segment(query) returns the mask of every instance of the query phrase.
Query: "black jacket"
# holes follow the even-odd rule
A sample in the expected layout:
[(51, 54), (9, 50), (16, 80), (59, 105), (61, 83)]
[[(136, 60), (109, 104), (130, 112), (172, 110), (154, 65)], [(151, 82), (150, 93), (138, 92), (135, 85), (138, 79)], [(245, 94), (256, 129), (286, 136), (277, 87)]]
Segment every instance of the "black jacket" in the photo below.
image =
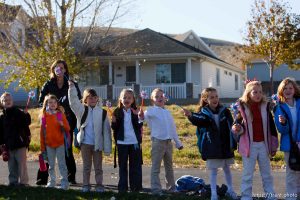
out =
[[(123, 108), (117, 108), (114, 110), (114, 114), (116, 117), (116, 122), (111, 124), (111, 128), (112, 126), (115, 141), (119, 140), (123, 141), (124, 139), (124, 115)], [(139, 144), (142, 142), (141, 127), (142, 129), (143, 123), (139, 123), (139, 121), (138, 116), (134, 114), (131, 111), (131, 117), (132, 123), (137, 140)]]
[[(58, 99), (59, 100), (59, 104), (65, 109), (65, 113), (68, 120), (70, 124), (71, 130), (72, 131), (76, 126), (76, 117), (74, 113), (72, 111), (69, 104), (68, 95), (68, 91), (69, 87), (67, 78), (64, 78), (64, 83), (62, 87), (63, 88), (58, 88), (56, 81), (56, 78), (51, 78), (53, 79), (48, 80), (43, 86), (40, 93), (39, 99), (39, 103), (40, 105), (43, 104), (44, 99), (46, 95), (51, 94), (55, 95)], [(75, 86), (77, 90), (77, 95), (80, 100), (82, 98), (80, 90), (77, 83), (75, 81)]]
[(6, 144), (9, 150), (12, 150), (24, 147), (29, 147), (31, 133), (30, 132), (29, 126), (31, 123), (31, 118), (29, 113), (25, 113), (18, 108), (13, 106), (12, 108), (2, 109), (0, 111), (0, 144)]
[(197, 136), (198, 140), (197, 144), (203, 160), (212, 159), (226, 159), (234, 157), (234, 151), (237, 147), (236, 141), (235, 141), (231, 132), (231, 128), (233, 121), (232, 115), (229, 110), (225, 107), (221, 106), (217, 108), (217, 113), (219, 117), (219, 129), (215, 122), (212, 111), (206, 106), (201, 109), (201, 112), (197, 113), (192, 113), (192, 116), (188, 118), (193, 125), (197, 126)]

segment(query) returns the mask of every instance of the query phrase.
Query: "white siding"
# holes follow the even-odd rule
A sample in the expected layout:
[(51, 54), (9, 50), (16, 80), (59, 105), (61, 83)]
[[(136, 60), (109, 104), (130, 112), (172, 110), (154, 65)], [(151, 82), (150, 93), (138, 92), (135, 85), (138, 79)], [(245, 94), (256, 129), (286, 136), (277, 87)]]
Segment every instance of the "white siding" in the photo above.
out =
[(201, 81), (200, 67), (200, 63), (198, 62), (192, 61), (192, 83), (199, 85)]
[[(202, 84), (202, 88), (211, 87), (215, 87), (218, 91), (220, 99), (221, 98), (237, 98), (241, 96), (242, 89), (241, 86), (241, 74), (214, 64), (209, 62), (203, 62), (202, 65), (203, 66), (202, 71), (203, 72), (202, 77), (203, 79)], [(219, 68), (220, 70), (220, 86), (216, 86), (216, 69)], [(235, 90), (235, 82), (234, 75), (237, 74), (239, 79), (239, 86), (238, 90)], [(227, 75), (223, 72), (226, 70), (227, 71)], [(228, 74), (231, 73), (231, 76)]]

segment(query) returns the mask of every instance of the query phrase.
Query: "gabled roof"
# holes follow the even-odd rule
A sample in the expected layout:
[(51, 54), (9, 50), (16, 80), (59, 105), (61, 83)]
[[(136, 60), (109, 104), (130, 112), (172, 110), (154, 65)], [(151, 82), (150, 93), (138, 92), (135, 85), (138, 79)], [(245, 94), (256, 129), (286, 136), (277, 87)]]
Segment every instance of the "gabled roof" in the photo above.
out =
[(18, 14), (20, 9), (21, 9), (21, 6), (19, 5), (15, 6), (2, 3), (0, 3), (0, 23), (8, 23), (13, 22), (16, 18)]
[(164, 34), (156, 32), (148, 28), (143, 30), (135, 32), (131, 34), (125, 35), (108, 42), (100, 44), (98, 47), (89, 49), (86, 56), (104, 56), (108, 55), (113, 56), (121, 56), (138, 55), (161, 54), (179, 54), (198, 53), (218, 60), (223, 62), (225, 62), (212, 55), (191, 46), (183, 42), (177, 40)]
[(216, 53), (211, 49), (208, 46), (193, 30), (189, 30), (191, 31), (185, 32), (187, 33), (179, 34), (172, 37), (175, 38), (175, 39), (188, 44), (192, 45), (189, 40), (192, 35), (193, 40), (194, 38), (198, 43), (197, 47), (196, 45), (195, 47), (215, 57), (218, 57)]

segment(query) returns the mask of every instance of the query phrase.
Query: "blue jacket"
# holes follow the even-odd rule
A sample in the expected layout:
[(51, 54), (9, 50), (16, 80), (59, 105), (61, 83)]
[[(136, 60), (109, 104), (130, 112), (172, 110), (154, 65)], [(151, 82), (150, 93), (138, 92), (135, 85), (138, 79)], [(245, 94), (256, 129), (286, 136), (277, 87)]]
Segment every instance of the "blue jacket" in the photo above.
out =
[(197, 132), (196, 132), (198, 140), (197, 144), (203, 160), (212, 159), (226, 159), (234, 157), (234, 150), (236, 149), (237, 145), (231, 133), (231, 128), (233, 121), (232, 116), (230, 112), (227, 108), (222, 106), (218, 107), (219, 125), (219, 129), (215, 122), (212, 111), (206, 106), (201, 109), (201, 112), (197, 113), (192, 113), (192, 115), (189, 119), (193, 125), (197, 126)]
[[(274, 108), (274, 113), (275, 123), (278, 131), (281, 135), (280, 146), (280, 150), (282, 151), (289, 152), (290, 150), (290, 139), (289, 132), (292, 132), (293, 123), (297, 123), (297, 133), (293, 133), (293, 137), (294, 141), (296, 141), (300, 142), (300, 99), (299, 97), (296, 101), (297, 118), (297, 122), (293, 122), (291, 114), (288, 105), (285, 103), (281, 103), (277, 104)], [(279, 121), (279, 115), (280, 115), (284, 116), (287, 120), (285, 124), (281, 124)]]

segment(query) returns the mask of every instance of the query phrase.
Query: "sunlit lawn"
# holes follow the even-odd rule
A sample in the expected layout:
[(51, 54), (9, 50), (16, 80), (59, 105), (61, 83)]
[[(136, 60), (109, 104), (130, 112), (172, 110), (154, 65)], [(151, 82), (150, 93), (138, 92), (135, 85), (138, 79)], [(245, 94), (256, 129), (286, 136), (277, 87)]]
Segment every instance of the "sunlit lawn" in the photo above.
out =
[[(173, 157), (175, 167), (205, 167), (205, 162), (200, 159), (200, 155), (197, 146), (197, 138), (195, 134), (197, 128), (191, 124), (181, 112), (180, 108), (174, 105), (166, 106), (171, 112), (175, 120), (176, 125), (179, 136), (184, 146), (184, 149), (180, 151), (174, 148), (174, 155)], [(32, 109), (28, 112), (30, 112), (32, 119), (32, 123), (30, 127), (32, 135), (32, 141), (30, 146), (31, 152), (39, 152), (39, 119), (38, 117), (39, 113), (39, 109)], [(149, 165), (151, 164), (150, 153), (151, 147), (150, 132), (146, 123), (144, 126), (142, 147), (143, 153), (143, 158), (144, 164)], [(272, 164), (273, 168), (281, 168), (284, 164), (282, 152), (277, 152), (276, 156), (272, 160)], [(236, 151), (236, 163), (235, 167), (240, 168), (241, 158)], [(198, 107), (195, 105), (182, 106), (194, 112)], [(109, 163), (113, 162), (113, 156), (105, 157), (105, 162)], [(77, 155), (77, 159), (81, 159), (79, 155), (78, 157), (79, 151), (76, 149), (74, 149), (75, 154)]]

